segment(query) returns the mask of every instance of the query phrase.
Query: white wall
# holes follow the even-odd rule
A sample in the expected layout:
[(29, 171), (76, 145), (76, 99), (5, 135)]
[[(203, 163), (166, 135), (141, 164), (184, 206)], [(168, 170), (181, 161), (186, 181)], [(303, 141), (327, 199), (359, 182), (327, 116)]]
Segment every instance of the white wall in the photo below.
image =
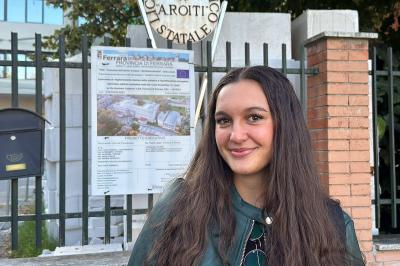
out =
[[(287, 58), (291, 60), (291, 29), (290, 14), (280, 13), (263, 13), (227, 12), (223, 22), (216, 52), (214, 63), (217, 66), (225, 66), (226, 59), (225, 52), (225, 46), (227, 41), (231, 42), (232, 60), (232, 66), (244, 65), (244, 50), (245, 42), (250, 42), (250, 59), (253, 64), (262, 64), (263, 54), (263, 43), (269, 43), (269, 58), (274, 59), (281, 58), (281, 47), (284, 42), (287, 46)], [(143, 25), (128, 25), (127, 37), (131, 38), (131, 43), (133, 47), (146, 47), (147, 32)], [(213, 36), (211, 35), (201, 42), (193, 44), (193, 49), (195, 53), (195, 64), (206, 64), (206, 42), (212, 40)], [(153, 31), (158, 48), (167, 48), (166, 41)], [(185, 49), (186, 45), (179, 45), (173, 44), (173, 48), (180, 49)]]
[(300, 58), (300, 45), (306, 40), (324, 31), (339, 32), (359, 32), (359, 27), (358, 12), (354, 10), (305, 10), (302, 14), (292, 21), (292, 30), (291, 34), (292, 40), (292, 44), (293, 58), (298, 59)]
[(11, 49), (11, 32), (17, 32), (19, 41), (18, 42), (18, 50), (34, 50), (33, 44), (35, 40), (35, 33), (42, 34), (42, 37), (47, 36), (53, 34), (54, 30), (59, 29), (63, 25), (54, 25), (34, 23), (6, 22), (0, 21), (0, 49)]

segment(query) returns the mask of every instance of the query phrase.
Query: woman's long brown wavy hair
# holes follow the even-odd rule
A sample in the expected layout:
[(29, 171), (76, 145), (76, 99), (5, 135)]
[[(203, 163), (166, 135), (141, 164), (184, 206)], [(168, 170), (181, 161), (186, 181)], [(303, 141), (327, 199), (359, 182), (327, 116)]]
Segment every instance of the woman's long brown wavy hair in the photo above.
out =
[(233, 184), (233, 174), (218, 152), (215, 137), (215, 123), (214, 114), (219, 93), (224, 86), (244, 79), (253, 80), (259, 83), (267, 99), (274, 123), (273, 156), (267, 168), (265, 194), (265, 208), (274, 218), (267, 240), (267, 253), (268, 265), (290, 266), (295, 265), (347, 265), (345, 244), (328, 213), (327, 196), (322, 189), (314, 161), (310, 137), (300, 104), (290, 83), (282, 74), (272, 68), (259, 66), (234, 70), (223, 77), (213, 93), (208, 109), (205, 131), (186, 173), (186, 178), (174, 201), (167, 219), (162, 223), (162, 232), (147, 259), (157, 265), (199, 265), (212, 229), (219, 234), (218, 252), (224, 265), (228, 265), (227, 251), (232, 244), (235, 228), (234, 212), (230, 197), (230, 188)]

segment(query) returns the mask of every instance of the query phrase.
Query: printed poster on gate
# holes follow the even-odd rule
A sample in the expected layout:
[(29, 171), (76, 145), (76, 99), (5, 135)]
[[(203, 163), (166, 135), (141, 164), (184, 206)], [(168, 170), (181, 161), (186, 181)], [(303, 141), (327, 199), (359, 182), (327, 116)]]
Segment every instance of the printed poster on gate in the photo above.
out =
[(182, 176), (192, 156), (195, 144), (193, 123), (195, 100), (193, 56), (193, 51), (158, 49), (150, 49), (115, 47), (91, 47), (91, 80), (92, 164), (92, 195), (112, 195), (157, 193), (162, 192), (164, 185), (173, 179)]

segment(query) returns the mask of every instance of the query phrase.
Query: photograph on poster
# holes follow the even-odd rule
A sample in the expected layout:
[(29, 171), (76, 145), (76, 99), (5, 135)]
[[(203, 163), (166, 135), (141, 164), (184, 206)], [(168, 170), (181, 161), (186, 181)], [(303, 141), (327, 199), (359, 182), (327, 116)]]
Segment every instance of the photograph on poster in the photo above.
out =
[(190, 118), (189, 116), (190, 100), (189, 96), (144, 95), (114, 95), (105, 94), (97, 96), (97, 136), (186, 136), (190, 135)]

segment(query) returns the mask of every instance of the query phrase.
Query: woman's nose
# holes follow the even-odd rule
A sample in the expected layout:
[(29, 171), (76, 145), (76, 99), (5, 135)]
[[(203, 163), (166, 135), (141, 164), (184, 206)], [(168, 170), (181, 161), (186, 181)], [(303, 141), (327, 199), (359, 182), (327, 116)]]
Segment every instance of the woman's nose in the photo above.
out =
[(241, 142), (245, 141), (248, 137), (247, 131), (246, 127), (242, 125), (239, 123), (234, 123), (230, 135), (230, 140), (234, 142)]

